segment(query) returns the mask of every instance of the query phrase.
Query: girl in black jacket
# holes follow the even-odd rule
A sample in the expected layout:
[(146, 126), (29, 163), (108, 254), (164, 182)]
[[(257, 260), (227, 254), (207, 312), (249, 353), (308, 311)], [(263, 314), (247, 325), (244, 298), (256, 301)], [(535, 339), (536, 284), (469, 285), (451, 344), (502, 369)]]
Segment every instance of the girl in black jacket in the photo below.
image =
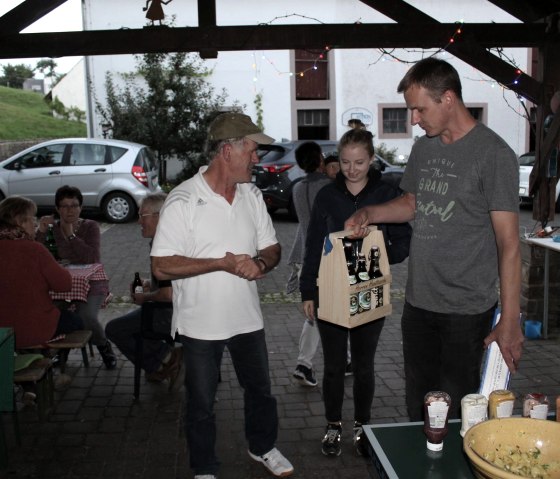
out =
[[(311, 321), (315, 321), (318, 304), (317, 280), (324, 240), (329, 233), (343, 230), (345, 220), (359, 208), (368, 205), (383, 203), (399, 195), (399, 191), (382, 180), (380, 172), (370, 167), (374, 159), (373, 136), (368, 130), (352, 129), (345, 133), (339, 143), (339, 158), (341, 170), (338, 174), (334, 183), (326, 186), (320, 190), (315, 199), (307, 232), (304, 261), (300, 278), (300, 288), (305, 316)], [(365, 453), (364, 436), (362, 426), (370, 421), (371, 409), (374, 393), (374, 355), (384, 322), (383, 318), (350, 329), (317, 318), (323, 350), (324, 362), (323, 395), (327, 424), (325, 436), (322, 440), (322, 453), (328, 456), (339, 456), (341, 451), (340, 442), (342, 429), (341, 422), (348, 337), (350, 342), (354, 380), (353, 390), (354, 404), (354, 444), (359, 454)], [(389, 263), (402, 262), (408, 255), (412, 227), (408, 223), (400, 224), (382, 224), (376, 226), (383, 232)]]

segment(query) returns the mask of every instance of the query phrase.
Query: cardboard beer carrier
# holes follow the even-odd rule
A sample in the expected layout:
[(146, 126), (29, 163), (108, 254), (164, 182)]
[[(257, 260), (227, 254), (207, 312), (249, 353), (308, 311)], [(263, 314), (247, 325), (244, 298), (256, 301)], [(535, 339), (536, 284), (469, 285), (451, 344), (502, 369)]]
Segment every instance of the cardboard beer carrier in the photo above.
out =
[[(318, 317), (323, 320), (350, 328), (384, 317), (391, 314), (390, 294), (391, 274), (382, 232), (375, 227), (370, 227), (370, 232), (363, 240), (361, 250), (365, 255), (367, 260), (372, 245), (378, 246), (380, 253), (379, 266), (383, 276), (378, 278), (350, 285), (345, 253), (343, 244), (344, 238), (351, 235), (352, 231), (342, 231), (329, 234), (325, 239), (318, 277), (319, 300)], [(383, 305), (376, 308), (372, 299), (371, 309), (354, 314), (350, 314), (350, 297), (378, 286), (383, 286)]]

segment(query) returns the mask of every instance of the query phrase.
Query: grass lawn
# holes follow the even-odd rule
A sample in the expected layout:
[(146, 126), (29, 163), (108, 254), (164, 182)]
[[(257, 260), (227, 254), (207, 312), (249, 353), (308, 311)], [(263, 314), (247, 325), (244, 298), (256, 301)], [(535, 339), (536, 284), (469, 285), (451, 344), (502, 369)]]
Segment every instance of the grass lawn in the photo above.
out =
[(0, 86), (0, 140), (4, 141), (13, 140), (26, 140), (38, 138), (45, 139), (68, 137), (85, 137), (87, 133), (86, 125), (80, 122), (63, 120), (54, 118), (51, 111), (42, 94), (34, 92)]

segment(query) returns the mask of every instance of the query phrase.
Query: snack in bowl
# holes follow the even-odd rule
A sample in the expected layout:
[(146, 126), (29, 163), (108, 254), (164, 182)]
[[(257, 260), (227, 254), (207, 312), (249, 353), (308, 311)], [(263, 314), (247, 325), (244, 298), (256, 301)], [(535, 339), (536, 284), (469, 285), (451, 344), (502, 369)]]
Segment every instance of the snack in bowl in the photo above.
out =
[(493, 419), (477, 424), (467, 431), (463, 440), (463, 447), (477, 478), (482, 479), (517, 479), (521, 477), (536, 479), (560, 479), (560, 423), (553, 421), (514, 417), (510, 418)]

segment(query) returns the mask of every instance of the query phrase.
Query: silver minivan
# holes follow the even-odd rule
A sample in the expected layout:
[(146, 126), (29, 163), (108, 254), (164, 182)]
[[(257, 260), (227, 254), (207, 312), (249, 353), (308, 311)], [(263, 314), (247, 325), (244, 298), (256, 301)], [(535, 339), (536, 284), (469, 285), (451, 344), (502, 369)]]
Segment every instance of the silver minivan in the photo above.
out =
[(40, 207), (53, 208), (56, 189), (63, 185), (75, 186), (82, 192), (84, 209), (99, 209), (110, 222), (123, 223), (136, 217), (140, 200), (151, 192), (159, 190), (158, 175), (158, 162), (152, 151), (145, 145), (119, 140), (75, 138), (65, 138), (40, 143), (14, 155), (0, 163), (0, 199), (10, 196), (19, 195), (30, 198)]

